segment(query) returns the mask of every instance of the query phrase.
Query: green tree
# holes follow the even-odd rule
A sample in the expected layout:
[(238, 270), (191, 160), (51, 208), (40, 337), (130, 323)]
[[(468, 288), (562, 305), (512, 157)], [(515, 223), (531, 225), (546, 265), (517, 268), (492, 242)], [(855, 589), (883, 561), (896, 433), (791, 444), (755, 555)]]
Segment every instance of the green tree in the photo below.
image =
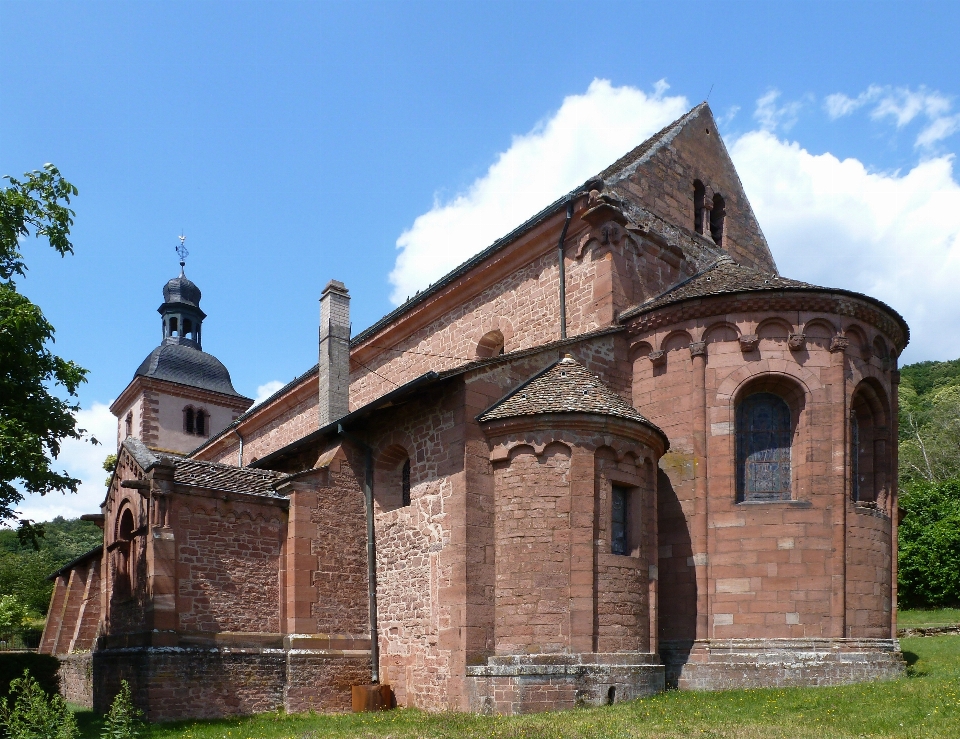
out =
[[(86, 431), (77, 427), (75, 416), (78, 406), (69, 402), (85, 378), (86, 370), (52, 353), (48, 345), (54, 341), (54, 329), (37, 306), (18, 292), (14, 277), (25, 275), (26, 267), (21, 251), (21, 242), (31, 234), (44, 239), (62, 256), (74, 252), (69, 236), (75, 213), (68, 206), (77, 189), (63, 178), (55, 166), (47, 164), (43, 169), (25, 174), (23, 181), (6, 175), (9, 185), (0, 191), (0, 520), (15, 517), (14, 506), (22, 500), (22, 491), (12, 484), (17, 480), (27, 492), (44, 494), (56, 490), (76, 492), (80, 481), (50, 466), (60, 451), (62, 440), (69, 438), (82, 439)], [(56, 396), (60, 387), (69, 400)]]
[(899, 476), (901, 485), (908, 486), (915, 481), (938, 482), (960, 475), (960, 360), (949, 362), (926, 362), (904, 367), (899, 391), (900, 413), (899, 438)]
[(7, 594), (0, 596), (0, 639), (9, 640), (13, 634), (21, 629), (27, 619), (27, 611), (26, 607), (15, 594)]
[(142, 712), (133, 706), (130, 684), (122, 679), (120, 691), (114, 699), (110, 709), (104, 720), (104, 725), (101, 735), (101, 739), (135, 739), (140, 736)]
[(940, 607), (960, 605), (960, 477), (939, 482), (920, 481), (910, 484), (901, 492), (900, 503), (906, 514), (899, 528), (898, 581), (898, 601), (901, 607)]
[(74, 739), (79, 735), (76, 720), (61, 695), (48, 696), (25, 669), (23, 677), (11, 681), (9, 697), (0, 702), (0, 724), (9, 739)]

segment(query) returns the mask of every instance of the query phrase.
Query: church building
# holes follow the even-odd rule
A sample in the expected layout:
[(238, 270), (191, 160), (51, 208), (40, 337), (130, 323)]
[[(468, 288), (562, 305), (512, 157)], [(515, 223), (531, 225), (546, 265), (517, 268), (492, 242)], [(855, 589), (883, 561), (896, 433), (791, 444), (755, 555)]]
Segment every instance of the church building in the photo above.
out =
[(378, 685), (396, 706), (511, 714), (629, 700), (663, 690), (835, 684), (898, 676), (905, 667), (896, 637), (897, 445), (897, 360), (910, 336), (899, 313), (870, 296), (782, 277), (705, 102), (357, 335), (351, 335), (349, 290), (334, 279), (320, 293), (319, 362), (256, 407), (235, 391), (225, 366), (201, 349), (200, 290), (182, 273), (163, 288), (162, 339), (111, 408), (118, 419), (118, 462), (99, 515), (104, 545), (54, 574), (56, 585), (41, 650), (61, 657), (64, 692), (103, 710), (126, 678), (150, 720), (275, 711), (350, 711), (353, 686)]

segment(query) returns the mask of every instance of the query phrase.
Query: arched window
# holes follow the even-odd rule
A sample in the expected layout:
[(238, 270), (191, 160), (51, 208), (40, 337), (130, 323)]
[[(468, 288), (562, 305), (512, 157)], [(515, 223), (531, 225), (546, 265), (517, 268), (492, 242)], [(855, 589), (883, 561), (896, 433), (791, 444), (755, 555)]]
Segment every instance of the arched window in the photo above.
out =
[(178, 321), (176, 317), (171, 317), (169, 321), (170, 335), (174, 337), (178, 336)]
[(132, 411), (127, 414), (125, 421), (125, 437), (129, 437), (132, 436), (133, 420), (133, 416)]
[(183, 336), (186, 338), (190, 338), (193, 330), (192, 321), (189, 319), (184, 319), (183, 326)]
[(195, 416), (195, 432), (197, 435), (204, 436), (206, 435), (206, 413), (202, 410), (197, 410)]
[(195, 419), (194, 410), (191, 406), (184, 409), (184, 431), (189, 434), (195, 433)]
[(117, 529), (116, 537), (118, 544), (116, 548), (114, 593), (117, 598), (129, 598), (132, 592), (133, 574), (132, 558), (134, 523), (133, 515), (130, 508), (125, 508), (121, 514)]
[(710, 213), (710, 232), (713, 240), (718, 246), (722, 244), (725, 214), (725, 202), (723, 198), (720, 194), (715, 194), (713, 198), (713, 207)]
[(704, 224), (703, 219), (704, 205), (706, 193), (705, 187), (700, 180), (694, 180), (694, 223), (696, 233), (704, 234)]
[(476, 354), (478, 358), (489, 358), (504, 354), (504, 346), (505, 342), (502, 332), (498, 330), (493, 330), (484, 335), (480, 340), (476, 350)]
[(374, 489), (376, 499), (379, 505), (385, 509), (390, 510), (411, 505), (412, 484), (411, 479), (411, 463), (410, 456), (405, 447), (399, 444), (393, 444), (382, 451), (376, 461), (374, 471)]
[(887, 425), (887, 397), (882, 387), (870, 380), (865, 380), (858, 385), (851, 402), (850, 425), (850, 444), (849, 467), (851, 500), (861, 506), (886, 508), (888, 501), (888, 478), (892, 476), (892, 461), (888, 442), (890, 435)]
[(791, 496), (791, 453), (792, 433), (790, 408), (782, 398), (770, 392), (759, 392), (747, 396), (738, 405), (736, 411), (736, 451), (737, 501), (762, 501), (789, 500)]

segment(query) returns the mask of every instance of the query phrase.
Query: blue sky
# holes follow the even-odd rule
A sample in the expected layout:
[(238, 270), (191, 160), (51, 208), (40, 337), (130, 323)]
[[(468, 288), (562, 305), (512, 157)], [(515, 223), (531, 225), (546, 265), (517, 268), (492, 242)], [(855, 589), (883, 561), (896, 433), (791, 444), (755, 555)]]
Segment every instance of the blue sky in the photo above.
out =
[[(187, 235), (187, 274), (203, 289), (204, 347), (228, 365), (238, 391), (255, 397), (260, 387), (289, 380), (316, 362), (317, 299), (330, 277), (350, 287), (355, 333), (375, 321), (401, 300), (530, 215), (544, 202), (601, 169), (670, 118), (708, 97), (782, 272), (790, 277), (870, 292), (904, 313), (914, 332), (903, 362), (960, 357), (960, 300), (953, 286), (960, 264), (960, 188), (953, 158), (960, 145), (960, 80), (954, 30), (960, 25), (960, 4), (911, 2), (699, 3), (601, 2), (336, 2), (70, 3), (5, 1), (0, 6), (0, 102), (0, 173), (17, 175), (52, 161), (77, 185), (75, 255), (62, 260), (35, 241), (25, 245), (30, 272), (19, 284), (57, 326), (57, 351), (91, 370), (81, 395), (85, 423), (102, 435), (112, 421), (105, 409), (160, 338), (161, 285), (177, 273), (176, 235)], [(88, 482), (78, 498), (28, 501), (22, 509), (35, 517), (94, 509), (102, 493), (101, 448), (69, 447), (61, 461)]]

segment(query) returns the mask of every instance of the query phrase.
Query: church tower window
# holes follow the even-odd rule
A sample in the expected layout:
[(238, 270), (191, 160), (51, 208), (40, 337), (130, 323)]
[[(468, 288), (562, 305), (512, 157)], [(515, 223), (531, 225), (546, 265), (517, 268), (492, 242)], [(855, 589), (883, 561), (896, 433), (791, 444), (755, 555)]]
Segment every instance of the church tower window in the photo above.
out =
[(710, 212), (710, 231), (713, 242), (719, 246), (722, 244), (725, 215), (725, 202), (723, 198), (720, 194), (715, 194), (713, 198), (713, 207)]
[(791, 447), (792, 437), (790, 408), (782, 398), (769, 392), (760, 392), (747, 396), (736, 408), (736, 452), (737, 502), (787, 500), (791, 499)]
[(125, 438), (132, 436), (133, 422), (133, 416), (132, 411), (127, 414), (125, 421)]
[(697, 233), (704, 234), (704, 205), (706, 194), (705, 185), (699, 180), (694, 180), (694, 226)]
[(202, 410), (197, 410), (195, 417), (195, 432), (197, 435), (204, 436), (206, 435), (206, 413)]
[(184, 409), (184, 431), (189, 434), (195, 433), (195, 421), (194, 410), (191, 406)]

